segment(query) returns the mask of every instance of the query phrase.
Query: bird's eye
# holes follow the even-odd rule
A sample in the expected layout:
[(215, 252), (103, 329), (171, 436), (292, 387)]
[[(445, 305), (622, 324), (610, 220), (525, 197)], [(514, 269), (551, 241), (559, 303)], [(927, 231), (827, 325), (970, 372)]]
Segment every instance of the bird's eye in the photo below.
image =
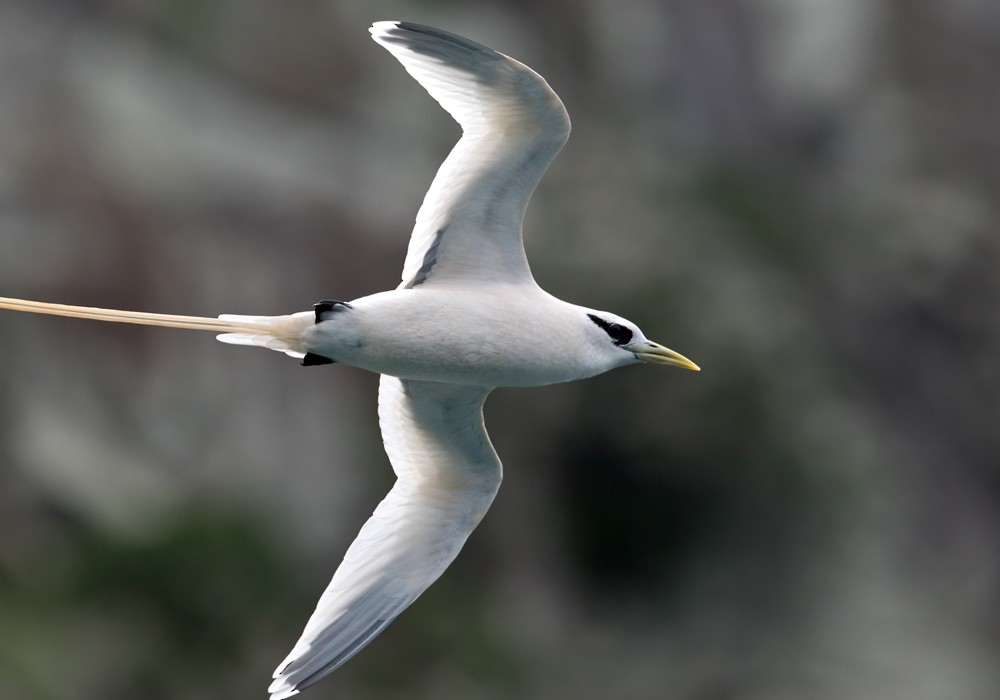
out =
[(617, 323), (608, 321), (592, 314), (587, 315), (592, 321), (606, 332), (616, 345), (623, 346), (631, 341), (633, 334), (631, 330)]

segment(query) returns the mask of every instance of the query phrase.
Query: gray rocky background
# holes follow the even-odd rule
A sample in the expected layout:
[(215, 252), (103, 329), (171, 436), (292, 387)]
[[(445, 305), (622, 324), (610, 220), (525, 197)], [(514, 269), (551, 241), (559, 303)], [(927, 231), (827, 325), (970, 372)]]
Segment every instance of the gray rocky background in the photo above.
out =
[[(1000, 684), (1000, 7), (994, 0), (582, 0), (345, 3), (331, 0), (0, 0), (0, 296), (196, 315), (291, 313), (327, 297), (346, 299), (396, 286), (413, 216), (434, 171), (459, 133), (452, 122), (366, 33), (373, 19), (408, 19), (456, 31), (519, 58), (546, 76), (570, 109), (574, 135), (534, 197), (525, 227), (535, 277), (560, 298), (621, 313), (703, 366), (701, 374), (633, 367), (569, 386), (495, 392), (486, 418), (507, 473), (498, 501), (449, 573), (368, 649), (304, 698), (728, 700), (990, 700)], [(210, 335), (0, 313), (0, 696), (6, 700), (189, 700), (263, 697), (271, 670), (288, 652), (350, 539), (392, 482), (374, 417), (376, 377), (346, 367), (303, 368), (277, 354), (220, 345)]]

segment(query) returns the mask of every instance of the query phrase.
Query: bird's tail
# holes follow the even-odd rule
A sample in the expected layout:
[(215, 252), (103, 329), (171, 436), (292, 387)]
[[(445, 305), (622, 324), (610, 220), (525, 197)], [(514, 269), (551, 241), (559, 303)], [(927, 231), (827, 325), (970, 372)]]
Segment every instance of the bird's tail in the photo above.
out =
[(303, 358), (307, 351), (302, 344), (302, 335), (305, 329), (314, 323), (314, 312), (304, 312), (283, 316), (254, 316), (222, 315), (216, 318), (128, 311), (68, 305), (0, 297), (0, 309), (113, 322), (208, 331), (219, 333), (217, 339), (225, 343), (260, 346), (283, 352), (293, 357)]

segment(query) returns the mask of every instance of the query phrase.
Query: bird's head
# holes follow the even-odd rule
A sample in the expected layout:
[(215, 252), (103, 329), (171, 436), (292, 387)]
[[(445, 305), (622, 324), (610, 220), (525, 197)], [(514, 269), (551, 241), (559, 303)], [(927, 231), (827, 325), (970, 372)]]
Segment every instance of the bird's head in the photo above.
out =
[(647, 339), (635, 324), (623, 318), (607, 312), (588, 311), (587, 315), (597, 333), (590, 333), (600, 348), (601, 354), (606, 357), (616, 366), (639, 362), (654, 364), (670, 365), (700, 372), (700, 367), (679, 353)]

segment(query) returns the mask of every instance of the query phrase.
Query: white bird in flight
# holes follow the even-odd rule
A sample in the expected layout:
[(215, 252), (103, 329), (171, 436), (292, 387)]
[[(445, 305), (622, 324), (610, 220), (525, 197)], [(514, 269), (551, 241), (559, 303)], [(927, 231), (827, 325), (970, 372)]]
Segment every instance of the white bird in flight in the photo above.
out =
[(488, 509), (501, 483), (502, 468), (484, 427), (482, 408), (488, 393), (500, 386), (536, 386), (587, 378), (627, 364), (646, 363), (700, 369), (684, 356), (647, 339), (635, 324), (613, 314), (569, 304), (543, 291), (532, 277), (522, 244), (522, 218), (532, 191), (569, 136), (570, 122), (562, 102), (541, 76), (512, 58), (464, 38), (437, 29), (404, 22), (376, 22), (369, 31), (461, 126), (464, 134), (440, 168), (418, 212), (399, 287), (350, 301), (321, 301), (310, 311), (275, 317), (221, 315), (217, 319), (92, 308), (0, 297), (0, 308), (109, 321), (215, 331), (222, 342), (267, 347), (300, 359), (303, 365), (341, 363), (380, 373), (378, 412), (385, 449), (398, 480), (351, 544), (294, 648), (274, 673), (270, 700), (290, 697), (334, 671), (369, 643), (444, 572)]

